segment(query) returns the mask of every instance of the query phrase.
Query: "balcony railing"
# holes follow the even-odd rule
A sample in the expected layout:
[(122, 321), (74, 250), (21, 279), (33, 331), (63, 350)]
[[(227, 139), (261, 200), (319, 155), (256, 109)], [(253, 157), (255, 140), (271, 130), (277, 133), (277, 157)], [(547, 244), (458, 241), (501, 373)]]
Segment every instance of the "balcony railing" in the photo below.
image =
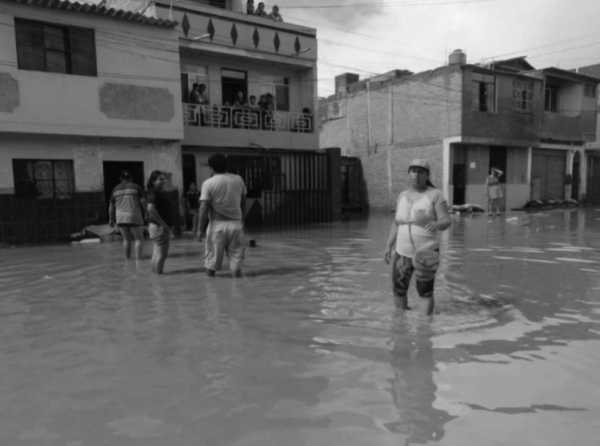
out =
[(202, 105), (183, 103), (183, 109), (184, 125), (214, 128), (256, 130), (313, 133), (313, 114), (297, 113), (277, 111), (268, 111), (256, 109), (207, 105)]

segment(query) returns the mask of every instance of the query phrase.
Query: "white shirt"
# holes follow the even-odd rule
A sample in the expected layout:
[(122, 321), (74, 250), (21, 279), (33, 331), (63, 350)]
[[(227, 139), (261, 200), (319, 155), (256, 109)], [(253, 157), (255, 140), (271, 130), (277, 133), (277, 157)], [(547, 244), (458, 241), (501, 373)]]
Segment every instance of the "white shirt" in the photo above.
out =
[[(437, 233), (428, 231), (422, 227), (428, 223), (437, 221), (437, 216), (435, 208), (437, 204), (446, 201), (441, 191), (435, 188), (429, 188), (424, 192), (412, 191), (405, 191), (400, 194), (398, 199), (395, 218), (396, 222), (403, 221), (418, 222), (419, 225), (413, 223), (409, 226), (408, 224), (399, 224), (397, 229), (396, 246), (396, 252), (400, 255), (411, 258), (413, 258), (415, 253), (415, 248), (422, 248), (426, 246), (435, 247), (438, 243)], [(411, 233), (414, 244), (411, 241)]]
[[(242, 198), (246, 196), (247, 190), (242, 178), (237, 174), (216, 174), (202, 183), (200, 201), (207, 201), (210, 205), (212, 210), (222, 218), (233, 220), (242, 220), (242, 213), (241, 204)], [(216, 216), (212, 213), (211, 220)]]

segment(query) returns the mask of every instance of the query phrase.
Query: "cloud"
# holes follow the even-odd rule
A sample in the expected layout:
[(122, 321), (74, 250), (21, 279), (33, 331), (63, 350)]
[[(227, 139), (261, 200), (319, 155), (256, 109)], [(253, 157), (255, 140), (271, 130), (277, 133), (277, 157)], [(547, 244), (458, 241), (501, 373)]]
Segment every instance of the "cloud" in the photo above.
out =
[[(366, 0), (296, 0), (292, 2), (280, 2), (280, 7), (282, 11), (289, 11), (289, 15), (296, 16), (313, 16), (318, 15), (321, 20), (337, 25), (342, 25), (351, 29), (365, 23), (371, 18), (375, 17), (384, 13), (384, 6), (380, 3), (376, 3), (366, 6)], [(330, 8), (314, 8), (321, 5), (332, 5), (337, 6)]]

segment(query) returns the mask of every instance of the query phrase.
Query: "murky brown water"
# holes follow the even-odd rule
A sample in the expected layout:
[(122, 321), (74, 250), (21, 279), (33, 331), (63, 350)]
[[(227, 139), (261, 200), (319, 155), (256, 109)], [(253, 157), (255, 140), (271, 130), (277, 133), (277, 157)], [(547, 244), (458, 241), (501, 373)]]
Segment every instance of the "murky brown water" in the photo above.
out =
[(201, 274), (200, 245), (178, 240), (167, 263), (168, 276), (151, 277), (148, 260), (139, 264), (122, 262), (119, 245), (8, 249), (0, 251), (0, 445), (134, 445), (281, 446), (342, 444), (346, 446), (418, 444), (465, 445), (596, 445), (600, 432), (600, 212), (592, 210), (517, 216), (488, 223), (487, 218), (457, 219), (444, 241), (445, 258), (435, 286), (439, 313), (431, 320), (416, 313), (399, 314), (393, 306), (388, 268), (380, 259), (389, 221), (379, 218), (306, 230), (257, 236), (258, 247), (249, 251), (246, 279), (207, 279)]

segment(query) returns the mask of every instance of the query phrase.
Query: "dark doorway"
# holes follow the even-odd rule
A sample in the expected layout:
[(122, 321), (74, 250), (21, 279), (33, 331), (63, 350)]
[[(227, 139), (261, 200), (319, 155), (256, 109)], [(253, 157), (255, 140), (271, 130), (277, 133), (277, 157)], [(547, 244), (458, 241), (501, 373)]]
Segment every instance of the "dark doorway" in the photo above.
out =
[(144, 188), (144, 163), (136, 161), (106, 161), (103, 163), (104, 181), (104, 191), (107, 204), (114, 188), (120, 181), (120, 175), (123, 170), (127, 170), (131, 175), (134, 182)]
[(572, 191), (571, 198), (575, 200), (579, 200), (580, 180), (580, 159), (581, 157), (579, 152), (575, 152), (573, 163), (572, 186)]
[(587, 162), (587, 174), (588, 172), (587, 181), (587, 199), (590, 203), (595, 204), (600, 204), (600, 154), (593, 153), (588, 155)]
[(244, 96), (244, 99), (247, 99), (247, 72), (245, 71), (226, 69), (222, 69), (222, 104), (232, 106), (235, 102), (239, 91), (243, 92)]
[(197, 184), (196, 159), (194, 154), (182, 154), (182, 168), (183, 178), (184, 194), (189, 188), (190, 183), (194, 182), (199, 187), (201, 186)]
[(460, 205), (465, 204), (466, 198), (466, 178), (467, 166), (464, 164), (453, 164), (453, 205)]
[(505, 183), (507, 175), (507, 149), (504, 147), (490, 147), (489, 160), (489, 165), (487, 174), (491, 173), (490, 172), (491, 168), (495, 168), (500, 170), (504, 173), (500, 178), (500, 183)]

